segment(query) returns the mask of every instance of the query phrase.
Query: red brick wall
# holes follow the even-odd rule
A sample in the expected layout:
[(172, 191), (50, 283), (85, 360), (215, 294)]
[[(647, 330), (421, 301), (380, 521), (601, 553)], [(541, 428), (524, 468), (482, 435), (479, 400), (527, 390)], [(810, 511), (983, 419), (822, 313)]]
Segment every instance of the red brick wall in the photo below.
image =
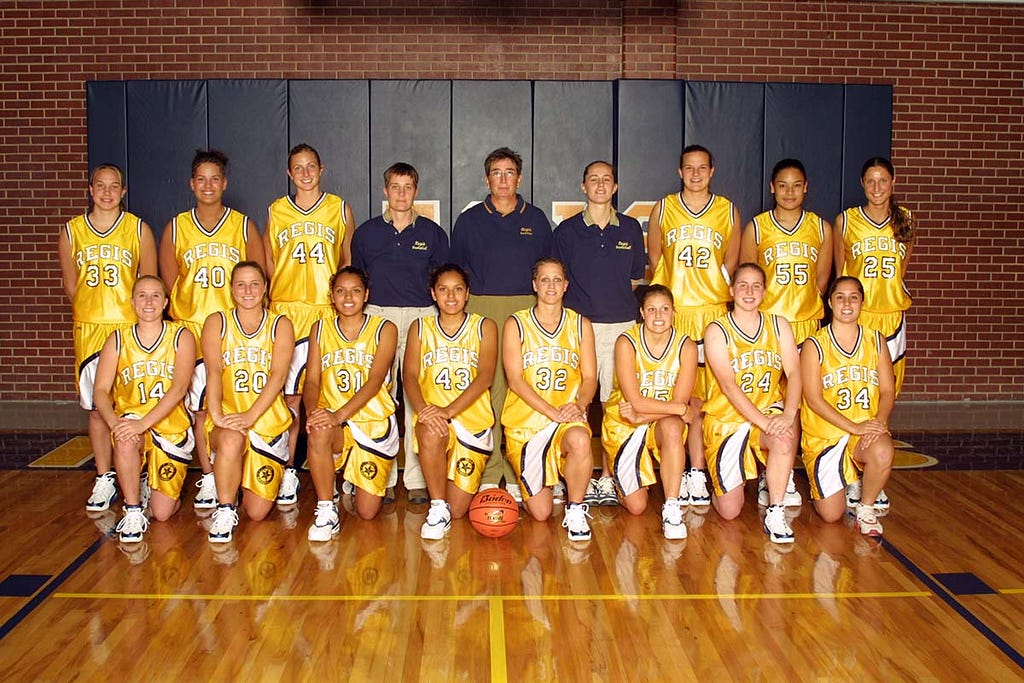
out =
[(894, 151), (900, 199), (913, 210), (921, 227), (908, 280), (916, 296), (910, 319), (910, 351), (904, 399), (1024, 399), (1024, 298), (1015, 295), (1014, 279), (1024, 262), (1024, 232), (1010, 223), (1024, 203), (1024, 7), (864, 2), (716, 2), (509, 0), (503, 2), (423, 0), (344, 2), (281, 0), (246, 9), (226, 0), (139, 3), (115, 0), (0, 2), (0, 114), (0, 400), (73, 398), (70, 323), (54, 254), (57, 226), (85, 207), (86, 143), (84, 82), (94, 79), (185, 78), (435, 78), (544, 79), (686, 78), (708, 80), (894, 83)]

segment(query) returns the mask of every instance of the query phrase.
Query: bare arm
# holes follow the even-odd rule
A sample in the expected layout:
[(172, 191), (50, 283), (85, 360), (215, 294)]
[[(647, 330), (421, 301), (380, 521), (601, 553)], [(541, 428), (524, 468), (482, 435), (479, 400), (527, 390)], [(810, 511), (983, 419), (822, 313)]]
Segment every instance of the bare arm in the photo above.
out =
[(271, 211), (268, 207), (268, 217), (265, 231), (262, 237), (262, 243), (265, 261), (266, 273), (268, 281), (272, 279), (275, 271), (275, 267), (274, 252), (272, 246), (273, 235), (275, 231), (273, 220), (273, 216)]
[(346, 201), (345, 206), (344, 218), (346, 227), (342, 245), (341, 263), (339, 263), (339, 267), (343, 267), (351, 265), (352, 261), (352, 252), (351, 247), (353, 234), (355, 230), (356, 226), (354, 215), (350, 205)]
[(739, 262), (741, 235), (740, 225), (742, 225), (739, 213), (735, 206), (732, 207), (732, 219), (733, 229), (728, 242), (723, 263), (730, 278)]
[(833, 231), (833, 251), (835, 271), (837, 277), (842, 276), (845, 263), (845, 245), (843, 233), (845, 224), (844, 221), (844, 214), (840, 213), (835, 219)]
[(648, 261), (652, 276), (655, 271), (662, 254), (661, 206), (663, 202), (657, 202), (652, 209), (648, 219), (647, 230), (647, 247)]
[(62, 276), (62, 282), (64, 291), (69, 301), (73, 300), (77, 288), (78, 270), (72, 251), (72, 247), (68, 233), (66, 228), (62, 227), (58, 236), (58, 254)]
[(161, 237), (159, 249), (159, 268), (161, 277), (169, 291), (173, 291), (174, 286), (179, 274), (173, 238), (173, 221), (170, 221), (165, 228)]
[(223, 332), (222, 314), (214, 313), (207, 317), (202, 328), (201, 337), (201, 346), (207, 378), (206, 395), (207, 410), (215, 425), (223, 427), (223, 391), (222, 376), (223, 366), (221, 354), (221, 336)]
[(138, 271), (138, 275), (158, 275), (158, 261), (157, 250), (154, 238), (151, 229), (145, 222), (141, 222), (140, 249), (140, 259)]
[(254, 221), (249, 220), (245, 246), (246, 256), (246, 260), (250, 260), (260, 264), (266, 272), (266, 256), (264, 250), (264, 246), (263, 239), (259, 232), (258, 227)]
[(822, 219), (823, 240), (818, 252), (816, 264), (816, 284), (818, 292), (824, 295), (830, 280), (833, 259), (834, 239), (832, 227), (828, 222)]
[(319, 333), (324, 321), (320, 320), (314, 323), (311, 329), (308, 342), (307, 363), (302, 398), (307, 417), (307, 431), (333, 427), (334, 423), (333, 419), (326, 410), (318, 407), (320, 395), (321, 369), (319, 338)]
[(111, 430), (116, 427), (119, 419), (114, 409), (112, 397), (112, 392), (117, 370), (118, 354), (116, 333), (110, 333), (101, 350), (94, 382), (93, 402), (100, 415)]
[(741, 245), (740, 249), (739, 262), (745, 263), (749, 262), (756, 263), (758, 262), (757, 246), (755, 240), (755, 232), (754, 221), (749, 221), (744, 229), (741, 238)]

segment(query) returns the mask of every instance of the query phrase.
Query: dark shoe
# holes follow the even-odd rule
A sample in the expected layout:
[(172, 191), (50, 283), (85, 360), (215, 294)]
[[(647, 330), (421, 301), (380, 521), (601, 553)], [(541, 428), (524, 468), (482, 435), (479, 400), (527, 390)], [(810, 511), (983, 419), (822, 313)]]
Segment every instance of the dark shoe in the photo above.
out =
[(423, 488), (417, 488), (409, 490), (408, 494), (409, 504), (424, 504), (430, 501), (429, 495), (427, 489)]

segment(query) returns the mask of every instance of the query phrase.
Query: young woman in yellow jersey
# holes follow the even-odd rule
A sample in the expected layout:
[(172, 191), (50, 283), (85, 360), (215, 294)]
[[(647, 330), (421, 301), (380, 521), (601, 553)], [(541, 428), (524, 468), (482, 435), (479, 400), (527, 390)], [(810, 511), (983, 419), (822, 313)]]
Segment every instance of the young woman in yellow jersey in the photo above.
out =
[[(829, 291), (828, 300), (832, 315), (831, 323), (808, 339), (801, 352), (801, 365), (804, 391), (801, 413), (803, 460), (809, 476), (814, 507), (824, 521), (833, 522), (842, 519), (847, 507), (845, 488), (858, 480), (858, 470), (863, 471), (863, 495), (866, 500), (878, 500), (891, 471), (894, 449), (887, 423), (894, 404), (894, 376), (887, 346), (880, 332), (862, 326), (859, 322), (864, 299), (864, 289), (856, 278), (846, 276), (835, 279)], [(882, 527), (877, 518), (875, 505), (857, 503), (856, 522), (861, 532), (868, 535), (882, 535)]]
[(431, 500), (427, 518), (421, 529), (421, 538), (442, 539), (449, 529), (452, 518), (463, 518), (479, 486), (487, 460), (492, 450), (494, 417), (489, 394), (497, 360), (497, 326), (491, 319), (465, 312), (470, 293), (468, 274), (457, 264), (444, 264), (431, 272), (429, 282), (431, 295), (438, 309), (438, 315), (420, 318), (410, 326), (403, 368), (403, 381), (410, 406), (415, 412), (415, 433), (417, 450)]
[(676, 326), (698, 344), (698, 373), (691, 401), (695, 418), (686, 443), (691, 462), (683, 481), (692, 503), (706, 506), (710, 501), (705, 472), (705, 456), (700, 436), (701, 402), (705, 398), (708, 373), (703, 352), (703, 333), (708, 324), (725, 313), (730, 299), (728, 276), (737, 265), (740, 249), (741, 219), (735, 205), (725, 197), (711, 192), (711, 182), (716, 169), (711, 151), (701, 145), (689, 145), (681, 152), (678, 173), (682, 183), (682, 191), (667, 196), (652, 209), (648, 224), (648, 260), (653, 273), (652, 283), (665, 285), (673, 292), (676, 309)]
[(737, 268), (732, 277), (733, 308), (728, 314), (710, 324), (705, 333), (706, 360), (711, 373), (703, 423), (703, 436), (714, 493), (713, 504), (723, 519), (733, 519), (740, 514), (744, 501), (744, 480), (756, 477), (758, 460), (765, 464), (769, 501), (763, 527), (773, 543), (793, 543), (794, 537), (785, 515), (783, 500), (799, 442), (799, 412), (801, 388), (799, 356), (789, 323), (780, 316), (762, 313), (758, 308), (764, 297), (766, 278), (764, 271), (755, 263), (744, 263)]
[[(192, 161), (190, 185), (196, 200), (195, 207), (176, 216), (167, 224), (161, 237), (159, 252), (160, 273), (170, 292), (169, 312), (172, 319), (184, 323), (199, 339), (205, 321), (210, 314), (232, 308), (230, 275), (237, 262), (248, 260), (264, 266), (263, 244), (255, 224), (242, 214), (223, 205), (223, 196), (228, 186), (226, 155), (219, 150), (196, 150)], [(196, 454), (203, 473), (197, 484), (199, 490), (194, 501), (196, 509), (213, 509), (217, 503), (217, 491), (204, 433), (206, 378), (201, 348), (187, 403), (194, 416), (196, 439)]]
[(593, 470), (591, 434), (585, 413), (597, 389), (595, 338), (589, 320), (562, 305), (568, 285), (565, 265), (557, 259), (543, 257), (534, 264), (532, 282), (537, 298), (536, 306), (515, 313), (505, 322), (502, 339), (502, 356), (508, 384), (508, 392), (501, 414), (508, 454), (522, 489), (525, 508), (535, 520), (544, 521), (551, 515), (553, 504), (552, 486), (561, 478), (565, 480), (567, 499), (563, 524), (571, 541), (585, 541), (591, 538), (587, 505), (582, 502)]
[(755, 262), (763, 268), (768, 276), (765, 295), (761, 310), (783, 316), (790, 322), (798, 346), (819, 328), (824, 312), (822, 296), (829, 281), (833, 256), (832, 229), (829, 223), (803, 206), (808, 190), (806, 172), (802, 163), (795, 159), (783, 159), (774, 165), (769, 187), (775, 203), (774, 209), (758, 215), (746, 225), (742, 236), (740, 262)]
[(320, 542), (329, 541), (340, 529), (338, 510), (333, 501), (336, 471), (341, 470), (346, 483), (354, 486), (356, 512), (362, 519), (372, 519), (380, 512), (389, 476), (399, 449), (399, 440), (394, 401), (390, 393), (392, 381), (391, 370), (397, 346), (397, 327), (389, 321), (363, 312), (369, 298), (368, 275), (360, 269), (348, 266), (338, 270), (331, 280), (331, 297), (337, 316), (315, 323), (309, 337), (309, 358), (302, 400), (307, 413), (308, 461), (318, 502), (313, 523), (308, 530), (308, 540)]
[[(296, 190), (294, 195), (287, 195), (276, 200), (269, 206), (267, 223), (263, 238), (270, 284), (270, 307), (273, 312), (285, 315), (292, 321), (296, 337), (296, 348), (285, 389), (286, 402), (298, 417), (301, 401), (303, 373), (306, 363), (310, 328), (316, 320), (333, 318), (334, 308), (322, 298), (329, 289), (330, 279), (337, 270), (351, 262), (351, 241), (355, 223), (351, 207), (339, 196), (321, 191), (320, 182), (325, 168), (316, 149), (305, 143), (292, 147), (288, 155), (287, 174)], [(297, 501), (298, 479), (292, 451), (279, 494), (278, 505), (291, 505)], [(299, 419), (293, 423), (290, 441), (294, 444), (298, 436)]]
[(287, 317), (270, 313), (266, 308), (267, 281), (261, 265), (252, 261), (242, 261), (232, 268), (230, 279), (231, 295), (236, 307), (209, 315), (203, 327), (201, 342), (207, 378), (207, 416), (205, 425), (211, 452), (216, 454), (214, 466), (218, 502), (209, 529), (209, 541), (215, 543), (230, 543), (238, 517), (235, 507), (240, 485), (243, 489), (242, 504), (250, 520), (263, 520), (273, 507), (288, 457), (288, 431), (293, 418), (284, 401), (282, 391), (294, 346), (293, 327)]
[(620, 335), (615, 344), (615, 372), (612, 392), (606, 405), (602, 426), (602, 440), (605, 451), (611, 454), (611, 468), (617, 485), (623, 494), (622, 505), (634, 515), (640, 515), (647, 507), (648, 487), (656, 482), (653, 460), (657, 456), (666, 500), (662, 508), (662, 524), (665, 538), (682, 540), (687, 534), (681, 507), (689, 503), (687, 492), (681, 485), (685, 463), (684, 441), (686, 425), (694, 415), (689, 403), (697, 367), (697, 344), (673, 326), (674, 306), (671, 292), (664, 285), (651, 285), (643, 294), (640, 307), (642, 322)]
[[(100, 354), (94, 397), (97, 410), (103, 417), (112, 435), (117, 476), (124, 500), (125, 513), (117, 528), (120, 540), (126, 543), (140, 542), (149, 524), (144, 512), (148, 500), (153, 516), (160, 521), (166, 520), (179, 509), (181, 491), (194, 446), (191, 418), (183, 403), (189, 387), (196, 354), (196, 342), (191, 332), (179, 323), (165, 322), (162, 317), (168, 301), (164, 282), (154, 275), (145, 275), (136, 280), (132, 294), (132, 302), (137, 318), (136, 324), (116, 331), (107, 339)], [(142, 481), (152, 486), (151, 497), (139, 481), (144, 461), (149, 475)]]
[(836, 218), (834, 248), (836, 274), (857, 277), (866, 291), (860, 319), (861, 325), (881, 331), (886, 338), (895, 373), (895, 390), (897, 397), (903, 382), (906, 345), (905, 312), (912, 304), (905, 280), (916, 230), (910, 211), (898, 204), (893, 191), (896, 183), (894, 168), (888, 158), (874, 157), (867, 160), (862, 167), (861, 180), (866, 200), (864, 205), (848, 209)]
[(106, 511), (116, 496), (116, 477), (111, 468), (113, 451), (108, 426), (93, 404), (94, 382), (100, 351), (110, 334), (117, 328), (132, 323), (135, 318), (132, 302), (132, 287), (138, 275), (156, 275), (157, 259), (154, 239), (148, 226), (139, 217), (125, 211), (124, 199), (127, 189), (123, 171), (111, 163), (93, 168), (89, 181), (90, 208), (88, 212), (67, 222), (58, 236), (58, 251), (64, 290), (71, 303), (74, 323), (73, 341), (76, 364), (76, 376), (80, 405), (89, 412), (88, 430), (98, 476), (85, 507), (90, 512)]

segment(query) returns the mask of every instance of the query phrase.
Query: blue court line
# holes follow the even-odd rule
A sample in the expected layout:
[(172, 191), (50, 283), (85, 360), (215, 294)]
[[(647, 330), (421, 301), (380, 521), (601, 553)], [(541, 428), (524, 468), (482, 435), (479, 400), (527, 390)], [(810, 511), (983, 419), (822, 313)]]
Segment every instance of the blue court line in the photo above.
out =
[(951, 608), (1001, 651), (1019, 667), (1024, 669), (1024, 656), (1012, 646), (1004, 640), (962, 604), (937, 581), (920, 568), (889, 542), (882, 537), (881, 542), (884, 548), (908, 570), (914, 575)]
[(28, 616), (94, 554), (98, 551), (104, 542), (109, 539), (103, 535), (87, 548), (58, 575), (52, 579), (29, 601), (0, 627), (0, 641), (4, 638)]

